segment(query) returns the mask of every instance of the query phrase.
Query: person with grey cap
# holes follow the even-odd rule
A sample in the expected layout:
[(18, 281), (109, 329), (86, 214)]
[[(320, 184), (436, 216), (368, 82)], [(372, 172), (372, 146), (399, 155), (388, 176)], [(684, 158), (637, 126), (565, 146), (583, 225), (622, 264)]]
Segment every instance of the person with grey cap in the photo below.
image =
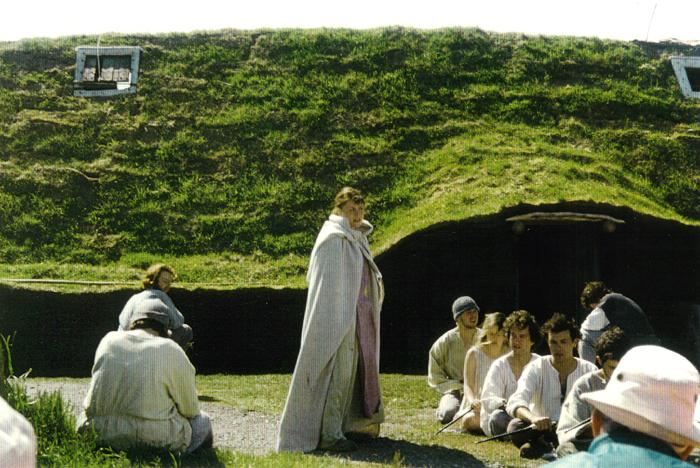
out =
[(101, 341), (96, 352), (89, 389), (84, 402), (84, 410), (79, 422), (79, 431), (94, 430), (101, 442), (118, 450), (142, 446), (158, 447), (173, 451), (190, 453), (201, 448), (211, 447), (213, 439), (211, 423), (208, 415), (200, 411), (195, 384), (195, 370), (182, 348), (167, 336), (168, 315), (155, 300), (140, 302), (134, 309), (128, 331), (110, 331)]
[(186, 349), (193, 339), (193, 329), (185, 322), (183, 314), (177, 308), (168, 293), (177, 276), (173, 268), (161, 263), (157, 263), (148, 268), (142, 283), (145, 290), (132, 296), (126, 303), (119, 316), (119, 325), (118, 330), (128, 330), (136, 307), (143, 301), (154, 301), (152, 307), (156, 307), (161, 311), (167, 314), (168, 320), (166, 325), (169, 337), (181, 346)]
[(429, 352), (428, 375), (428, 384), (442, 395), (436, 413), (437, 419), (443, 424), (451, 421), (459, 409), (463, 396), (464, 377), (463, 373), (465, 357), (468, 349), (476, 344), (481, 330), (477, 328), (480, 310), (475, 300), (468, 296), (463, 296), (456, 299), (452, 306), (452, 312), (456, 327), (444, 333), (432, 346)]
[(559, 467), (578, 466), (605, 467), (613, 466), (656, 467), (674, 467), (693, 466), (685, 462), (695, 446), (700, 446), (700, 423), (694, 417), (700, 386), (700, 375), (692, 363), (679, 354), (659, 346), (645, 345), (633, 348), (623, 356), (613, 373), (605, 389), (582, 394), (581, 398), (592, 406), (591, 427), (595, 438), (587, 451), (564, 457), (550, 466)]

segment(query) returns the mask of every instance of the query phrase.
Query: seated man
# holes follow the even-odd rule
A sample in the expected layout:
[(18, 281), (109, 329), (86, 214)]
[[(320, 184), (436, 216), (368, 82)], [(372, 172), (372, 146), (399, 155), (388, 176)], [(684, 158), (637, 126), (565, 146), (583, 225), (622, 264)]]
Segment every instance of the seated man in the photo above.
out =
[(568, 394), (563, 404), (556, 431), (559, 443), (556, 454), (560, 457), (580, 451), (587, 450), (592, 440), (592, 435), (589, 424), (583, 422), (590, 419), (592, 408), (580, 398), (583, 393), (600, 390), (604, 388), (622, 356), (631, 348), (630, 343), (623, 331), (616, 326), (604, 332), (596, 344), (596, 363), (601, 369), (584, 375), (577, 380)]
[(452, 314), (457, 326), (446, 332), (434, 343), (429, 352), (428, 379), (429, 386), (436, 389), (442, 396), (436, 414), (439, 421), (444, 424), (451, 421), (461, 405), (464, 378), (463, 371), (466, 353), (469, 348), (475, 344), (480, 331), (477, 327), (479, 316), (479, 307), (471, 297), (464, 296), (455, 300), (452, 306)]
[(517, 389), (508, 401), (506, 411), (513, 418), (508, 425), (509, 433), (532, 426), (534, 430), (513, 434), (510, 438), (516, 446), (520, 448), (520, 455), (525, 458), (538, 458), (552, 451), (552, 444), (558, 443), (553, 428), (560, 415), (561, 405), (576, 380), (583, 375), (597, 369), (592, 363), (574, 357), (573, 353), (580, 335), (578, 328), (573, 321), (569, 320), (563, 315), (556, 313), (543, 326), (551, 355), (543, 356), (529, 364), (524, 370), (518, 382)]
[(155, 301), (151, 308), (156, 307), (161, 311), (167, 314), (168, 318), (167, 328), (168, 336), (185, 349), (193, 338), (193, 332), (191, 327), (184, 323), (184, 317), (167, 294), (176, 278), (174, 269), (164, 264), (155, 264), (149, 267), (143, 280), (144, 291), (134, 295), (128, 300), (119, 316), (119, 325), (118, 330), (128, 330), (133, 318), (134, 309), (143, 301)]
[(36, 464), (37, 443), (33, 427), (29, 421), (21, 414), (14, 409), (2, 398), (0, 398), (0, 468), (34, 468)]
[(700, 375), (692, 363), (679, 354), (658, 346), (647, 345), (635, 347), (622, 357), (605, 389), (583, 394), (581, 398), (592, 406), (591, 426), (594, 439), (587, 452), (580, 452), (563, 458), (554, 463), (553, 467), (583, 466), (610, 467), (689, 467), (694, 466), (682, 461), (687, 459), (694, 447), (700, 446), (700, 422), (694, 419), (694, 410), (699, 396)]
[(80, 430), (93, 428), (102, 442), (116, 449), (125, 449), (136, 446), (149, 446), (190, 453), (200, 448), (210, 447), (212, 443), (211, 423), (207, 414), (200, 412), (195, 385), (195, 370), (181, 347), (167, 337), (168, 315), (160, 310), (148, 308), (152, 301), (143, 301), (135, 307), (129, 331), (110, 332), (102, 340), (97, 348), (90, 386), (84, 402), (84, 413), (81, 418)]
[(518, 380), (525, 366), (540, 356), (531, 352), (532, 347), (540, 341), (540, 329), (532, 315), (524, 310), (518, 310), (511, 313), (506, 319), (504, 326), (509, 345), (512, 351), (494, 361), (487, 373), (481, 395), (480, 427), (488, 437), (499, 435), (506, 432), (508, 424), (512, 418), (505, 412), (506, 402), (516, 389)]

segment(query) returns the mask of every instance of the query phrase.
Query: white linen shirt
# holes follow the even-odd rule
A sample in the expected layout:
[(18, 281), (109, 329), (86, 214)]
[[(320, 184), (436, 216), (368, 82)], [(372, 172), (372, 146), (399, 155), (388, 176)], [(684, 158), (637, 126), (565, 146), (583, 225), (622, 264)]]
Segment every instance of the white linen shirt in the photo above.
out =
[[(535, 415), (541, 417), (548, 417), (555, 422), (559, 419), (562, 403), (561, 386), (559, 382), (559, 373), (552, 365), (552, 355), (547, 355), (533, 361), (525, 367), (518, 382), (516, 391), (508, 400), (506, 411), (512, 417), (516, 418), (515, 412), (518, 407), (526, 407)], [(565, 396), (569, 393), (575, 381), (584, 374), (596, 370), (596, 366), (590, 362), (575, 358), (577, 364), (574, 370), (567, 376)]]
[[(499, 408), (503, 408), (510, 397), (516, 390), (517, 386), (517, 380), (510, 365), (508, 359), (513, 355), (512, 351), (495, 360), (491, 365), (484, 381), (481, 396), (480, 426), (487, 436), (492, 436), (488, 423), (491, 414)], [(539, 355), (532, 353), (531, 358), (528, 364), (539, 358)]]

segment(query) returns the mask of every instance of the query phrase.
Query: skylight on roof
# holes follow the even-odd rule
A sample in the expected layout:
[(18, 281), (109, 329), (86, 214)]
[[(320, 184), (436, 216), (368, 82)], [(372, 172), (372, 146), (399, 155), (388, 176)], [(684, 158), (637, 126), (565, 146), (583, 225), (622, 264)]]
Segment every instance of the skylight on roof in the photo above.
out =
[(137, 88), (140, 58), (142, 50), (140, 47), (89, 47), (81, 46), (76, 48), (76, 67), (74, 79), (74, 96), (112, 96), (122, 94), (135, 93)]
[(671, 61), (674, 71), (684, 97), (700, 99), (700, 57), (690, 57), (677, 56), (671, 57)]

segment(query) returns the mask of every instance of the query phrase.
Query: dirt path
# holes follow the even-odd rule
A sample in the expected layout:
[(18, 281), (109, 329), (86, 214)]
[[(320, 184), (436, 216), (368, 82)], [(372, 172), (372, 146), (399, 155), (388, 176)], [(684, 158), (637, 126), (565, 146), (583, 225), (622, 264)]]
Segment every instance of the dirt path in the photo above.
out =
[[(201, 408), (211, 416), (212, 420), (215, 447), (251, 454), (260, 455), (273, 451), (276, 434), (277, 417), (254, 412), (245, 412), (217, 402), (205, 399), (200, 401)], [(360, 444), (360, 449), (349, 454), (331, 455), (351, 461), (359, 461), (389, 464), (400, 462), (402, 466), (415, 467), (498, 467), (502, 465), (486, 463), (463, 451), (437, 445), (421, 445), (405, 440), (399, 440), (380, 436), (378, 439)], [(70, 403), (77, 418), (83, 403), (89, 383), (50, 381), (27, 379), (27, 390), (30, 395), (35, 395), (39, 392), (47, 392), (60, 391), (65, 401)], [(330, 455), (319, 451), (311, 454), (323, 457)], [(391, 423), (386, 423), (390, 432)], [(532, 466), (540, 464), (535, 462)]]
[[(210, 415), (214, 434), (214, 443), (216, 447), (254, 454), (263, 454), (273, 450), (276, 433), (276, 418), (256, 412), (245, 412), (220, 403), (209, 401), (200, 401), (201, 409)], [(88, 384), (65, 382), (50, 382), (28, 379), (26, 388), (29, 394), (34, 395), (40, 392), (47, 392), (60, 391), (65, 400), (70, 403), (77, 418), (82, 408), (82, 404), (88, 389)]]

